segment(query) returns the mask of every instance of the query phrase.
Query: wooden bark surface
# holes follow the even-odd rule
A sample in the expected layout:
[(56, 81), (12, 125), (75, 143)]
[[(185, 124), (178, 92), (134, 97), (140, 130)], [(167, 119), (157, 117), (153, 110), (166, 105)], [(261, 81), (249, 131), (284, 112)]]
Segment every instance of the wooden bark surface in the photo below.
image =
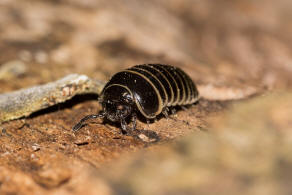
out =
[[(163, 63), (178, 66), (188, 73), (197, 85), (201, 96), (201, 101), (185, 110), (178, 110), (171, 120), (162, 117), (148, 126), (141, 117), (138, 121), (138, 129), (152, 129), (161, 138), (158, 142), (150, 143), (132, 136), (121, 135), (119, 126), (98, 120), (89, 122), (83, 129), (74, 134), (71, 130), (73, 125), (86, 115), (98, 112), (101, 108), (94, 94), (76, 96), (71, 99), (66, 98), (43, 107), (32, 108), (26, 105), (33, 113), (24, 118), (6, 122), (0, 125), (0, 194), (206, 194), (234, 192), (230, 194), (291, 194), (291, 144), (291, 122), (292, 50), (292, 2), (288, 0), (272, 1), (220, 0), (216, 1), (206, 0), (159, 0), (139, 1), (133, 0), (121, 1), (89, 0), (83, 1), (73, 0), (47, 1), (25, 0), (0, 1), (0, 103), (13, 105), (5, 94), (53, 82), (71, 74), (81, 74), (93, 79), (106, 82), (111, 75), (123, 69), (137, 64), (154, 63)], [(92, 92), (95, 88), (87, 89), (82, 92)], [(1, 117), (5, 108), (0, 107)]]

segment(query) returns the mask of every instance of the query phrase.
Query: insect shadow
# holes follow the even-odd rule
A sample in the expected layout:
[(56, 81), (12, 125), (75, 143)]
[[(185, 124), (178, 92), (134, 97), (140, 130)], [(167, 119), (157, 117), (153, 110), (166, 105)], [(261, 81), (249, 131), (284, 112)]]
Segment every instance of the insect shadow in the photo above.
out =
[[(114, 122), (106, 118), (101, 118), (103, 119), (93, 120), (89, 120), (88, 122), (84, 123), (79, 127), (82, 128), (90, 124), (91, 123), (96, 124), (100, 124), (104, 125), (111, 130), (112, 130), (109, 126), (119, 129), (119, 133), (120, 133), (123, 135), (131, 136), (139, 140), (145, 141), (146, 138), (148, 140), (145, 142), (149, 142), (153, 143), (157, 142), (161, 140), (160, 136), (153, 130), (151, 130), (143, 128), (144, 129), (137, 128), (133, 129), (130, 131), (124, 131), (124, 130), (120, 128), (120, 123), (118, 122)], [(138, 113), (137, 114), (137, 118), (140, 122), (150, 124), (155, 122), (156, 120), (153, 119), (153, 120), (146, 119), (142, 114)], [(132, 122), (130, 117), (128, 117), (124, 120), (129, 124)], [(164, 117), (160, 115), (158, 120), (159, 120)]]
[(69, 109), (78, 104), (93, 100), (95, 101), (98, 99), (98, 95), (93, 93), (88, 93), (90, 94), (85, 94), (77, 95), (72, 98), (71, 99), (66, 101), (62, 103), (59, 103), (55, 105), (49, 107), (35, 112), (29, 115), (27, 118), (34, 118), (42, 115), (51, 113), (61, 111), (59, 110)]

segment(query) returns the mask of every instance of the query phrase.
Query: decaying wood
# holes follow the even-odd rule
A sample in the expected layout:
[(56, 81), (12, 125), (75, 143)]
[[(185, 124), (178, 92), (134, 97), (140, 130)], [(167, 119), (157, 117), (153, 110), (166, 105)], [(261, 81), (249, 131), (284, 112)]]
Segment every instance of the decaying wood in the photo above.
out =
[(54, 82), (25, 89), (22, 89), (14, 92), (2, 94), (0, 96), (0, 123), (6, 121), (30, 115), (32, 113), (50, 106), (58, 104), (70, 99), (74, 96), (79, 94), (94, 93), (99, 94), (104, 86), (104, 82), (93, 80), (84, 75), (72, 74)]
[[(203, 0), (199, 1), (183, 0), (156, 0), (142, 1), (132, 0), (122, 1), (88, 0), (84, 1), (70, 0), (54, 1), (16, 0), (0, 1), (0, 110), (0, 121), (29, 115), (31, 113), (67, 100), (77, 94), (99, 92), (103, 86), (89, 78), (106, 81), (115, 73), (137, 64), (148, 63), (164, 63), (177, 66), (189, 74), (198, 87), (201, 98), (198, 103), (183, 110), (179, 110), (168, 118), (160, 117), (148, 125), (142, 118), (137, 121), (137, 127), (142, 134), (132, 136), (120, 134), (120, 125), (104, 120), (90, 120), (80, 131), (73, 133), (71, 128), (85, 115), (98, 113), (101, 107), (96, 100), (75, 98), (61, 105), (34, 114), (24, 120), (14, 120), (0, 124), (0, 194), (172, 194), (291, 194), (291, 130), (292, 43), (291, 0), (248, 1), (244, 0)], [(152, 143), (146, 133), (156, 132), (160, 140)], [(46, 84), (72, 73), (80, 73), (63, 80)], [(285, 91), (272, 97), (264, 97), (279, 90)], [(27, 86), (35, 86), (40, 83), (45, 84), (26, 90)]]

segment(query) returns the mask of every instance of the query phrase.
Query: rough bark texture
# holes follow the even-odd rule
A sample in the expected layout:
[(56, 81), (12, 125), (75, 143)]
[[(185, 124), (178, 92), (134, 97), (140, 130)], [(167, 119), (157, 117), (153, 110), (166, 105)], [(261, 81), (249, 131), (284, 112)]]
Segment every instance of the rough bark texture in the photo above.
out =
[(42, 85), (36, 86), (30, 88), (19, 90), (9, 93), (5, 93), (0, 95), (0, 123), (14, 119), (17, 119), (23, 117), (28, 116), (33, 113), (57, 104), (62, 103), (78, 94), (94, 94), (99, 95), (104, 85), (104, 82), (95, 81), (91, 79), (84, 75), (71, 74), (57, 81)]
[[(27, 117), (0, 124), (0, 194), (215, 194), (291, 194), (291, 158), (292, 56), (292, 2), (288, 0), (273, 1), (221, 0), (216, 1), (206, 0), (170, 0), (148, 1), (59, 0), (42, 1), (32, 0), (0, 1), (0, 105), (9, 105), (14, 108), (30, 108), (29, 112), (22, 112), (21, 116)], [(97, 113), (101, 109), (95, 94), (73, 96), (71, 85), (64, 91), (53, 88), (59, 99), (43, 106), (14, 105), (12, 99), (20, 96), (18, 91), (37, 86), (45, 86), (70, 74), (81, 74), (98, 81), (106, 81), (116, 72), (133, 65), (146, 63), (165, 63), (178, 66), (188, 73), (198, 86), (201, 97), (201, 101), (185, 110), (180, 110), (170, 119), (160, 117), (148, 126), (142, 116), (138, 121), (138, 129), (154, 130), (161, 139), (156, 142), (148, 142), (145, 137), (121, 135), (119, 125), (100, 121), (89, 121), (87, 126), (74, 134), (71, 130), (72, 126), (87, 114)], [(50, 97), (52, 94), (32, 93), (38, 97)], [(0, 107), (1, 118), (7, 106)], [(96, 91), (86, 88), (80, 93)], [(17, 94), (10, 98), (7, 94)], [(23, 98), (29, 97), (25, 92)], [(40, 105), (44, 102), (39, 98)]]

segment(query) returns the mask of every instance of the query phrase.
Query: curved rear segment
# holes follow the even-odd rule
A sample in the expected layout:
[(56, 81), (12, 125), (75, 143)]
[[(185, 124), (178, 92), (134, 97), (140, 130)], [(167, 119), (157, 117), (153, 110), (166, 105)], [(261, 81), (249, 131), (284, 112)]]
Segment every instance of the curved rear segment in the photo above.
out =
[(168, 71), (169, 72), (170, 72), (175, 79), (178, 85), (178, 90), (180, 95), (178, 100), (177, 105), (184, 105), (186, 101), (187, 97), (186, 87), (187, 89), (187, 87), (184, 81), (182, 76), (181, 75), (178, 71), (178, 68), (176, 67), (171, 66), (167, 65), (165, 65), (165, 67)]
[(173, 75), (171, 71), (172, 70), (168, 70), (167, 65), (155, 64), (149, 64), (148, 66), (152, 67), (152, 68), (156, 69), (162, 73), (166, 79), (167, 79), (169, 88), (172, 90), (170, 100), (167, 106), (173, 106), (178, 105), (178, 101), (179, 102), (181, 97), (180, 96), (180, 91), (179, 84), (175, 77)]
[(171, 66), (169, 65), (153, 64), (149, 64), (149, 66), (153, 66), (158, 69), (164, 72), (162, 73), (168, 76), (167, 78), (172, 85), (172, 87), (175, 95), (174, 96), (174, 101), (167, 105), (169, 106), (184, 105), (192, 104), (198, 100), (198, 91), (194, 83), (190, 77), (182, 70), (180, 68)]

